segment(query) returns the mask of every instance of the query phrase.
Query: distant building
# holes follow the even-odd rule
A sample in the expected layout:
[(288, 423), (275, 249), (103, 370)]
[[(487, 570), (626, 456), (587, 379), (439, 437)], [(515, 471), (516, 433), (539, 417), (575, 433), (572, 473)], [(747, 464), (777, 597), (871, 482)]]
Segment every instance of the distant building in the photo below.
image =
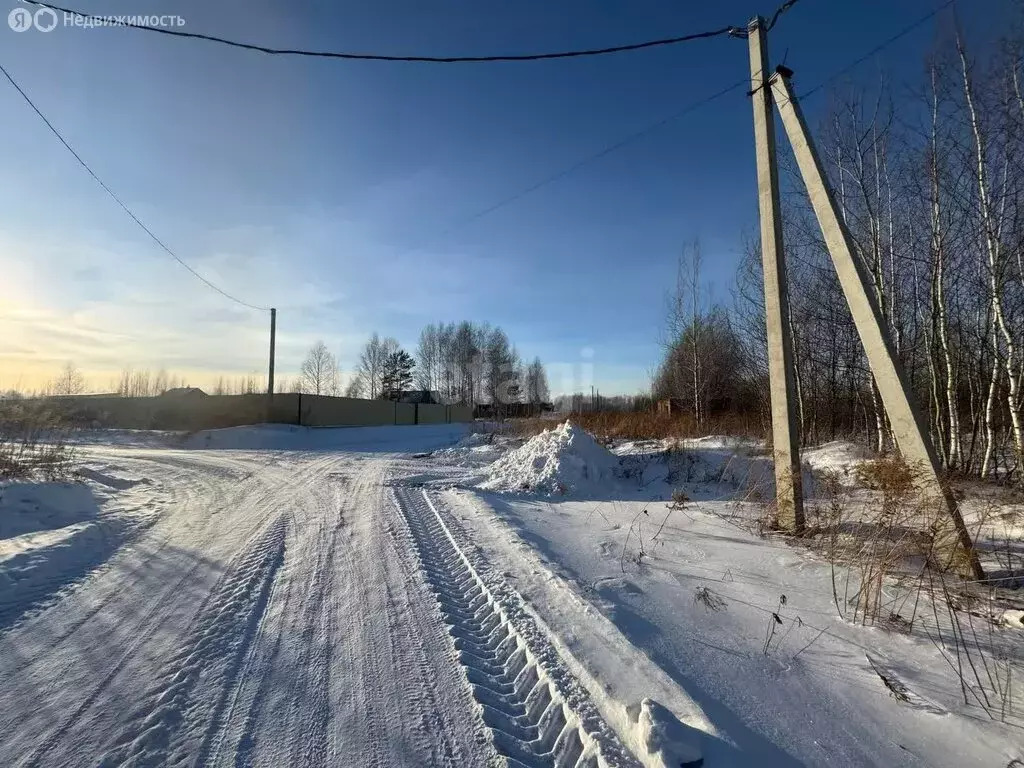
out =
[(208, 397), (207, 393), (199, 388), (193, 387), (178, 387), (166, 390), (159, 396), (163, 398), (179, 400), (188, 400)]
[(412, 390), (399, 393), (395, 392), (391, 393), (392, 396), (388, 398), (403, 403), (430, 404), (443, 404), (439, 392), (428, 390)]

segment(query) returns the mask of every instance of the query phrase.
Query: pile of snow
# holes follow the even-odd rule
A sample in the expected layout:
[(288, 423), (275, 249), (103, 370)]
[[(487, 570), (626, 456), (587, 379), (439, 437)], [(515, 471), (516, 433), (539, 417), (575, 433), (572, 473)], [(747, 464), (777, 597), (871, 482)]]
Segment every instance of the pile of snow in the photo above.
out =
[(698, 768), (703, 765), (703, 758), (700, 744), (701, 732), (682, 723), (666, 707), (646, 697), (638, 706), (628, 708), (628, 713), (635, 723), (635, 730), (643, 748), (640, 753), (641, 759), (648, 768)]
[(434, 452), (435, 457), (453, 466), (464, 467), (478, 467), (492, 462), (500, 455), (507, 446), (508, 438), (491, 433), (474, 432), (467, 435), (450, 447)]
[(803, 451), (801, 457), (802, 461), (814, 471), (834, 473), (841, 482), (852, 483), (856, 481), (855, 467), (864, 461), (872, 457), (870, 450), (863, 446), (846, 441), (833, 441), (811, 449)]
[(999, 623), (1004, 626), (1019, 629), (1024, 629), (1024, 610), (1005, 610), (999, 618)]
[(510, 491), (526, 491), (544, 494), (569, 494), (613, 479), (620, 461), (585, 431), (568, 422), (537, 435), (493, 463), (487, 468), (488, 478), (479, 486), (489, 490)]
[(723, 435), (707, 435), (702, 437), (685, 439), (681, 441), (681, 445), (686, 448), (710, 451), (720, 451), (732, 453), (754, 451), (764, 447), (763, 441), (739, 436)]

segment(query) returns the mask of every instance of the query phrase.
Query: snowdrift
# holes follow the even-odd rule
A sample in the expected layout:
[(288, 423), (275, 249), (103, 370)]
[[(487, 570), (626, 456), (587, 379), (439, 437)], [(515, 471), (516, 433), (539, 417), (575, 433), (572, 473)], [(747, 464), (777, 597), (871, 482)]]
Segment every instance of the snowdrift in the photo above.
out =
[(801, 458), (802, 462), (816, 472), (828, 472), (833, 474), (842, 484), (852, 484), (856, 482), (856, 466), (872, 457), (871, 451), (865, 447), (846, 441), (839, 440), (823, 444), (815, 448), (802, 451)]
[(467, 435), (450, 447), (433, 452), (434, 457), (448, 464), (458, 467), (479, 467), (492, 463), (498, 456), (502, 454), (507, 446), (508, 438), (491, 433), (481, 433), (475, 432)]
[(547, 495), (565, 495), (613, 481), (620, 461), (583, 430), (567, 421), (561, 425), (537, 435), (491, 464), (487, 469), (487, 479), (479, 486), (485, 490), (507, 491), (522, 491)]

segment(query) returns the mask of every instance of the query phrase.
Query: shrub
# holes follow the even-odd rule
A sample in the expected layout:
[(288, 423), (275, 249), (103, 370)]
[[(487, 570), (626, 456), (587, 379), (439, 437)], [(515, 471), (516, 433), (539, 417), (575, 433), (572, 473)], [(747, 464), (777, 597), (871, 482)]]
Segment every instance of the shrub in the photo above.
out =
[[(615, 439), (636, 440), (659, 440), (669, 438), (683, 438), (704, 436), (710, 434), (725, 434), (764, 438), (764, 432), (759, 419), (738, 415), (727, 415), (698, 424), (690, 414), (667, 414), (655, 411), (629, 412), (607, 412), (565, 414), (565, 418), (594, 435), (597, 439), (606, 441)], [(554, 423), (551, 419), (534, 418), (514, 421), (514, 431), (518, 434), (528, 437), (553, 427)]]
[(0, 478), (11, 479), (23, 479), (40, 478), (46, 480), (61, 480), (69, 475), (73, 452), (67, 441), (70, 429), (66, 417), (43, 401), (18, 401), (5, 403), (0, 408)]

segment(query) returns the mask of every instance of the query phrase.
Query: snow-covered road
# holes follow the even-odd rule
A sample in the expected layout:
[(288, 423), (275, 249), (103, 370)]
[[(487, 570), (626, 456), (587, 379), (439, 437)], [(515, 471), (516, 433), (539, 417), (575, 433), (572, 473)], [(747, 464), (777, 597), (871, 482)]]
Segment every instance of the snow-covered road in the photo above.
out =
[(0, 765), (166, 764), (209, 765), (486, 765), (495, 755), (448, 639), (406, 539), (396, 534), (398, 513), (386, 484), (391, 453), (102, 450), (103, 457), (137, 475), (152, 478), (172, 492), (159, 521), (125, 547), (104, 567), (48, 609), (26, 619), (0, 637)]
[[(448, 535), (422, 490), (391, 485), (402, 474), (389, 442), (365, 442), (375, 433), (353, 429), (340, 446), (281, 451), (286, 435), (261, 450), (211, 450), (91, 446), (84, 453), (98, 469), (87, 472), (117, 486), (116, 475), (148, 478), (125, 515), (148, 506), (146, 520), (106, 563), (86, 576), (57, 569), (51, 575), (54, 595), (13, 618), (0, 639), (0, 766), (144, 765), (391, 766), (479, 766), (504, 764), (508, 755), (526, 765), (592, 765), (599, 745), (609, 766), (636, 763), (578, 694), (568, 674), (535, 656), (536, 638), (528, 645)], [(414, 438), (406, 431), (402, 449), (438, 447), (453, 440), (451, 428), (422, 429)]]
[[(701, 500), (676, 509), (645, 498), (654, 472), (677, 471), (689, 494), (729, 498), (723, 481), (710, 485), (697, 470), (718, 456), (704, 441), (679, 454), (677, 470), (658, 452), (642, 473), (604, 478), (597, 444), (565, 427), (511, 451), (517, 443), (442, 425), (335, 430), (259, 427), (188, 435), (103, 433), (83, 438), (75, 462), (79, 483), (0, 483), (0, 766), (491, 766), (575, 768), (736, 766), (859, 765), (941, 766), (1006, 765), (1019, 755), (1019, 714), (994, 722), (958, 700), (959, 688), (932, 643), (834, 619), (829, 569), (806, 554), (728, 523), (734, 502)], [(527, 472), (551, 474), (557, 496), (535, 495), (521, 488)], [(910, 693), (902, 702), (891, 697), (882, 674), (905, 680)], [(785, 626), (770, 653), (764, 623)], [(714, 610), (696, 600), (693, 589), (717, 596)], [(574, 477), (591, 485), (562, 499)], [(1015, 628), (999, 634), (1012, 648)]]

